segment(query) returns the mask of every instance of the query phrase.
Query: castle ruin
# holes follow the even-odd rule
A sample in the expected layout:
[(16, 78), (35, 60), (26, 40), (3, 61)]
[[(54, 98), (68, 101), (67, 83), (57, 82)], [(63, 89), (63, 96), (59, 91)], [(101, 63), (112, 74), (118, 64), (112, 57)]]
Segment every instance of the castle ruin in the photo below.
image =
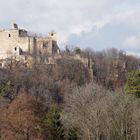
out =
[(7, 59), (13, 59), (22, 61), (26, 62), (27, 60), (31, 60), (35, 55), (36, 59), (40, 61), (40, 57), (39, 56), (44, 54), (46, 63), (54, 63), (55, 58), (59, 58), (60, 56), (60, 50), (57, 44), (56, 35), (56, 33), (55, 32), (51, 32), (45, 37), (41, 37), (34, 35), (29, 35), (29, 34), (26, 30), (18, 28), (18, 26), (17, 24), (13, 24), (12, 28), (10, 29), (1, 30), (0, 33), (0, 61), (2, 62)]

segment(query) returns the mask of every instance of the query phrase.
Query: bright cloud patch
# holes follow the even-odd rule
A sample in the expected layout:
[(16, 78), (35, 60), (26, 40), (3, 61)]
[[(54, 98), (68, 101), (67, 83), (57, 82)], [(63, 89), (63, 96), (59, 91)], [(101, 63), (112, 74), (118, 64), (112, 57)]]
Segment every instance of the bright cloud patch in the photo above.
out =
[(136, 51), (138, 54), (140, 51), (140, 36), (131, 36), (127, 38), (126, 39), (124, 42), (124, 46), (127, 46), (129, 50), (134, 51)]

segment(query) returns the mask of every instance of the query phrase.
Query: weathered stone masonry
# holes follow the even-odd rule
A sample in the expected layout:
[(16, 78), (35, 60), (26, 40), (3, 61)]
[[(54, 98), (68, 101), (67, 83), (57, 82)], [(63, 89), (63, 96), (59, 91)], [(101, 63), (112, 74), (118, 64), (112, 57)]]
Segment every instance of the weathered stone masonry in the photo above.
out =
[(56, 33), (54, 32), (49, 33), (48, 36), (44, 37), (38, 37), (33, 35), (29, 35), (27, 31), (23, 29), (19, 29), (17, 24), (13, 24), (13, 27), (10, 29), (1, 30), (0, 33), (0, 60), (3, 60), (8, 58), (20, 59), (28, 59), (26, 58), (31, 57), (34, 55), (38, 56), (37, 55), (45, 53), (50, 57), (50, 56), (53, 57), (53, 55), (59, 55), (60, 53), (59, 46), (58, 48), (56, 37)]

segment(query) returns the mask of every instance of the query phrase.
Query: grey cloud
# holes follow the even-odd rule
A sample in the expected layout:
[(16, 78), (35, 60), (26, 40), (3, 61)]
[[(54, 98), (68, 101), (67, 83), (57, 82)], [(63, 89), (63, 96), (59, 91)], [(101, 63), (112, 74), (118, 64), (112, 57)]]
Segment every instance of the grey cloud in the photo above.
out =
[(140, 34), (140, 29), (138, 30), (133, 30), (124, 24), (116, 25), (107, 24), (107, 25), (102, 28), (98, 30), (94, 26), (93, 29), (89, 32), (80, 32), (82, 33), (78, 35), (74, 34), (70, 36), (68, 40), (68, 44), (74, 44), (78, 46), (87, 47), (93, 48), (95, 50), (100, 50), (113, 47), (130, 52), (131, 52), (135, 53), (140, 54), (140, 36), (137, 36), (138, 31)]

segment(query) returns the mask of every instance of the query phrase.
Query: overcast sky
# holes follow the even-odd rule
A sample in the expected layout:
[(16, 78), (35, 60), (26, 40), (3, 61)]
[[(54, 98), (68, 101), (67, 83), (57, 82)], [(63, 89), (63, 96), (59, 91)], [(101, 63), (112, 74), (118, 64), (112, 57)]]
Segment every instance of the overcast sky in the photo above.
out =
[(48, 31), (54, 30), (58, 33), (59, 43), (61, 45), (67, 44), (79, 46), (84, 47), (90, 47), (96, 50), (100, 50), (108, 48), (113, 47), (126, 51), (130, 53), (139, 54), (140, 56), (140, 0), (0, 0), (0, 28), (9, 28), (13, 22), (17, 23), (20, 27), (34, 32), (46, 34)]

